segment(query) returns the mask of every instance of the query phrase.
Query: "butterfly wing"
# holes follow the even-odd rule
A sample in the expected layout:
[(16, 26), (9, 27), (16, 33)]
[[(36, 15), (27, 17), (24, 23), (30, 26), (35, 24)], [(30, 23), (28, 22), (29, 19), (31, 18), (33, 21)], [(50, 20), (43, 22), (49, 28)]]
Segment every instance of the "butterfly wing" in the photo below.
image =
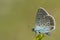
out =
[(44, 34), (50, 35), (50, 32), (54, 30), (55, 28), (55, 23), (54, 19), (51, 15), (47, 15), (45, 18), (45, 22), (44, 20), (46, 29), (48, 25), (49, 30), (50, 31)]
[(40, 8), (39, 8), (37, 13), (36, 16), (36, 21), (35, 21), (37, 25), (41, 25), (42, 23), (42, 21), (46, 15), (48, 15), (46, 11), (44, 10), (46, 9)]
[(45, 25), (48, 25), (50, 28), (50, 30), (54, 30), (55, 28), (55, 19), (50, 15), (46, 16), (47, 19), (46, 20), (48, 19), (49, 21), (50, 22)]
[[(43, 29), (42, 30), (44, 30), (45, 32), (50, 31), (56, 27), (54, 27), (55, 26), (53, 17), (48, 14), (48, 12), (44, 9), (43, 8), (39, 8), (37, 14), (36, 14), (36, 21), (35, 22), (36, 22), (36, 25), (40, 26), (41, 27), (41, 25), (44, 25), (42, 27), (44, 26), (46, 29), (45, 30)], [(49, 32), (45, 34), (49, 34)], [(45, 30), (46, 30), (46, 31)]]

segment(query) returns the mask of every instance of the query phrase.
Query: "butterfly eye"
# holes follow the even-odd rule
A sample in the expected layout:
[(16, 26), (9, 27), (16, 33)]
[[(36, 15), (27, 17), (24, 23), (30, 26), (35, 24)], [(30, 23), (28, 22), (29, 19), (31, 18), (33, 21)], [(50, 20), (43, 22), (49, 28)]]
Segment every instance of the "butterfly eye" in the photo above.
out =
[(40, 32), (39, 31), (39, 33), (40, 33)]
[(32, 28), (32, 31), (34, 31), (34, 28)]

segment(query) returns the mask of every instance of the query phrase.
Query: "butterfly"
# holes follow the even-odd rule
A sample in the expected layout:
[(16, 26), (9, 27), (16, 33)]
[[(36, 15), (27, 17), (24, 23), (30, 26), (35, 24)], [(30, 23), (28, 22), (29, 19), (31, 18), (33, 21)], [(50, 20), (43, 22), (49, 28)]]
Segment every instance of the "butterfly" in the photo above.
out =
[(40, 34), (41, 33), (45, 34), (50, 35), (51, 31), (55, 30), (55, 21), (54, 17), (49, 14), (48, 13), (44, 8), (40, 7), (37, 12), (36, 17), (35, 24), (34, 28), (31, 29), (36, 33), (34, 34)]

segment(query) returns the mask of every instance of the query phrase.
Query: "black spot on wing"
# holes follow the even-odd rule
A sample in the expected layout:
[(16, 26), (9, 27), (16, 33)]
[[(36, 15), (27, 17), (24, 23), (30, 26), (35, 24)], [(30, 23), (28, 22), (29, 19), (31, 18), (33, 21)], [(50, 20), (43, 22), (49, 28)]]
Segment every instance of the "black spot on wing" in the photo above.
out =
[(50, 30), (54, 29), (54, 27), (51, 27)]

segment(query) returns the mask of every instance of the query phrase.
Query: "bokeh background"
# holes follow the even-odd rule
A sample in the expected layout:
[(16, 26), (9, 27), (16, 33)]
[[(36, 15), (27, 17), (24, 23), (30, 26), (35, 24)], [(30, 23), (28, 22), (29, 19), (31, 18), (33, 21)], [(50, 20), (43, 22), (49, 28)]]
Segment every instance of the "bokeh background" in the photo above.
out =
[(60, 24), (60, 1), (58, 0), (0, 0), (0, 40), (32, 40), (35, 38), (33, 36), (34, 34), (31, 29), (33, 28), (31, 27), (34, 27), (35, 22), (34, 24), (35, 20), (35, 16), (39, 7), (42, 7), (46, 9), (50, 15), (54, 16), (56, 23), (56, 30), (51, 33), (51, 36), (48, 36), (44, 39), (42, 40), (60, 40), (60, 26), (59, 28)]

